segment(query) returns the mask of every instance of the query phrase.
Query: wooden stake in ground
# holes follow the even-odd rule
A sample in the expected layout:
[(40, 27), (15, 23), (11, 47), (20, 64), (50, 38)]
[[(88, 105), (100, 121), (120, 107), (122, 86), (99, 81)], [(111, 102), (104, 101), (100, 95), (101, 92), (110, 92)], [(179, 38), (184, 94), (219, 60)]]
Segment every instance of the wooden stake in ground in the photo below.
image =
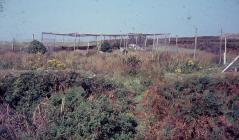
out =
[(156, 50), (158, 50), (159, 44), (159, 37), (157, 35), (157, 41)]
[(171, 41), (171, 37), (170, 34), (168, 39), (170, 39), (168, 41), (170, 46)]
[(122, 43), (123, 37), (121, 35), (120, 44), (120, 49), (122, 47)]
[(147, 46), (147, 37), (146, 35), (145, 42), (145, 50)]
[(87, 51), (87, 55), (89, 52), (90, 42), (88, 42)]
[(100, 50), (99, 48), (98, 41), (98, 37), (96, 35), (96, 44), (98, 54)]
[(14, 42), (15, 44), (15, 39), (13, 37), (12, 42), (12, 51), (16, 50), (15, 49), (15, 46)]
[(179, 51), (178, 42), (178, 35), (176, 35), (176, 43), (177, 53)]
[(225, 37), (224, 48), (225, 46), (224, 51), (225, 49), (224, 54), (224, 65), (226, 65), (227, 61), (227, 55), (226, 57), (227, 53), (227, 37)]
[(221, 31), (220, 40), (219, 53), (219, 64), (223, 63), (222, 62), (222, 28)]
[(153, 50), (154, 48), (155, 50), (155, 37), (156, 37), (154, 33), (153, 42), (153, 47), (152, 52)]
[(44, 34), (42, 32), (41, 37), (41, 41), (43, 44), (43, 36)]
[(74, 52), (76, 49), (76, 44), (77, 34), (75, 33), (74, 46)]
[(136, 47), (138, 43), (138, 36), (136, 34)]
[(195, 60), (196, 59), (196, 55), (197, 45), (197, 35), (198, 29), (196, 27), (195, 32), (195, 41), (194, 46), (195, 44), (194, 48), (194, 52), (193, 59)]

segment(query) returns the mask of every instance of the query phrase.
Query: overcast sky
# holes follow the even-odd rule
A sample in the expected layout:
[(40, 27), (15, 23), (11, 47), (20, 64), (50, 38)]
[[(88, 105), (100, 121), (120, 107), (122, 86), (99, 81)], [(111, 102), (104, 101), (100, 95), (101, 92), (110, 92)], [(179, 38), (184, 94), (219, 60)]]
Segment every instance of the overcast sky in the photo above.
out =
[(30, 39), (34, 32), (39, 39), (40, 37), (40, 33), (45, 31), (50, 32), (60, 32), (67, 33), (71, 32), (94, 33), (122, 33), (135, 32), (158, 33), (166, 32), (173, 35), (188, 36), (194, 35), (195, 27), (197, 27), (200, 35), (216, 35), (220, 33), (220, 28), (223, 28), (223, 32), (234, 33), (239, 33), (239, 0), (5, 0), (2, 12), (0, 12), (0, 40), (8, 40), (14, 37), (19, 40), (24, 39)]

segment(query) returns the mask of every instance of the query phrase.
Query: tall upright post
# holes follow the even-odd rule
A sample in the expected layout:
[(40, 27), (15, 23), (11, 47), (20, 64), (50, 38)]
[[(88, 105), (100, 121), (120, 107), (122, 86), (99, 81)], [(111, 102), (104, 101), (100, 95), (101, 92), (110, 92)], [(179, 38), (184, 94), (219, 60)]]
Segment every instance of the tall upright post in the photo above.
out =
[(80, 47), (80, 43), (81, 39), (80, 40), (80, 35), (78, 35), (78, 40), (77, 47), (79, 48)]
[(194, 48), (194, 52), (193, 59), (195, 60), (196, 59), (196, 55), (197, 45), (197, 38), (198, 28), (195, 28), (195, 41), (194, 46), (195, 44)]
[(177, 53), (179, 51), (178, 42), (178, 35), (176, 35), (176, 43)]
[(151, 50), (155, 49), (155, 39), (156, 35), (154, 33), (153, 40), (153, 49)]
[(227, 37), (225, 35), (225, 39), (224, 46), (225, 47), (224, 50), (225, 50), (224, 55), (224, 65), (226, 65), (227, 61), (227, 55), (226, 57), (227, 53)]
[(98, 43), (98, 36), (96, 34), (96, 43), (97, 51), (99, 54), (100, 49)]
[(222, 34), (223, 32), (221, 27), (221, 29), (220, 41), (219, 52), (219, 64), (222, 64)]
[(122, 46), (122, 36), (120, 36), (120, 49)]
[(55, 49), (56, 43), (56, 34), (54, 37), (54, 46), (53, 51)]
[(65, 36), (63, 34), (62, 41), (62, 46), (66, 45), (65, 44)]
[(147, 34), (145, 37), (145, 50), (147, 46)]
[(136, 47), (138, 44), (138, 36), (136, 34)]
[(157, 45), (156, 46), (158, 47), (156, 47), (158, 51), (159, 43), (159, 37), (157, 35)]
[(88, 42), (87, 51), (87, 55), (89, 52), (90, 42)]
[(15, 40), (13, 37), (12, 42), (12, 51), (16, 50), (15, 49), (14, 47), (16, 46), (14, 46)]
[(35, 40), (35, 36), (36, 35), (32, 34), (32, 39)]
[(126, 49), (128, 49), (129, 36), (128, 34), (126, 37)]
[(41, 41), (43, 44), (43, 33), (41, 33)]
[(171, 41), (171, 37), (170, 34), (168, 40), (170, 46)]
[(74, 46), (74, 51), (76, 51), (76, 44), (77, 34), (75, 33)]

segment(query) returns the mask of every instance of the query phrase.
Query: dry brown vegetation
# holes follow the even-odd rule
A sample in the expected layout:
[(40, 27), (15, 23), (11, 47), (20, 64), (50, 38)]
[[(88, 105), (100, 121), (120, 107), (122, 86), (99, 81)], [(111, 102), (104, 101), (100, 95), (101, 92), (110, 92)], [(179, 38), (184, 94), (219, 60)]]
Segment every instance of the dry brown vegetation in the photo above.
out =
[[(193, 60), (191, 53), (186, 53), (163, 51), (156, 52), (131, 50), (127, 55), (123, 55), (120, 51), (116, 50), (111, 53), (103, 53), (91, 52), (87, 54), (76, 51), (72, 52), (66, 51), (54, 52), (43, 54), (33, 54), (8, 52), (0, 54), (0, 93), (0, 99), (4, 104), (0, 104), (0, 110), (12, 114), (0, 113), (2, 123), (6, 125), (1, 129), (6, 131), (12, 139), (17, 138), (35, 137), (42, 138), (78, 138), (79, 134), (84, 138), (106, 139), (110, 137), (114, 139), (120, 136), (123, 139), (171, 139), (218, 138), (217, 135), (223, 138), (229, 137), (232, 139), (236, 137), (238, 128), (237, 125), (230, 125), (231, 121), (237, 123), (236, 117), (239, 110), (236, 107), (239, 99), (231, 93), (238, 93), (238, 78), (237, 74), (228, 79), (226, 75), (225, 77), (214, 79), (215, 73), (221, 72), (221, 68), (218, 64), (218, 56), (212, 53), (202, 52), (198, 53), (197, 60)], [(90, 122), (97, 126), (92, 126), (78, 115), (80, 113), (87, 117), (94, 117)], [(104, 122), (105, 119), (109, 121), (111, 127), (108, 131), (108, 123), (98, 126), (96, 120)], [(115, 128), (114, 122), (115, 116), (117, 119), (117, 123), (124, 128), (119, 130)], [(221, 118), (225, 119), (224, 125), (213, 124)], [(67, 122), (73, 124), (66, 126), (64, 120), (61, 116), (68, 118)], [(221, 104), (221, 102), (232, 102), (233, 106), (228, 104)], [(75, 124), (79, 123), (85, 124), (83, 128)], [(130, 129), (131, 134), (127, 133), (125, 129)], [(63, 108), (65, 108), (66, 113), (61, 114)], [(83, 78), (81, 74), (85, 74), (87, 78)], [(62, 99), (66, 99), (66, 106)], [(93, 128), (95, 135), (91, 135)], [(224, 111), (221, 107), (228, 108)], [(112, 109), (117, 114), (111, 113)], [(203, 110), (199, 105), (203, 104)], [(232, 111), (228, 115), (226, 111)], [(185, 120), (188, 116), (191, 120)], [(12, 119), (17, 115), (16, 120)], [(123, 132), (125, 135), (118, 135)], [(98, 111), (103, 109), (103, 113)], [(18, 117), (20, 113), (23, 117)], [(89, 110), (91, 114), (87, 113)], [(83, 107), (86, 111), (82, 110)], [(54, 131), (48, 131), (54, 129)]]

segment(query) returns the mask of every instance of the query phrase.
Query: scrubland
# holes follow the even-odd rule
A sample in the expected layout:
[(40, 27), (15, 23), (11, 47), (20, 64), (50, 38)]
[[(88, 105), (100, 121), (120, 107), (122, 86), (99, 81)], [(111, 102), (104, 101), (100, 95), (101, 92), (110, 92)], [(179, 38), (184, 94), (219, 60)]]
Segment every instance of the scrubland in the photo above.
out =
[(130, 50), (127, 55), (123, 55), (120, 51), (115, 50), (111, 53), (104, 53), (90, 52), (86, 55), (79, 52), (69, 52), (64, 51), (41, 54), (18, 53), (8, 52), (0, 54), (0, 139), (94, 139), (98, 140), (105, 139), (217, 139), (235, 139), (239, 137), (239, 75), (235, 73), (221, 74), (222, 66), (218, 64), (218, 56), (212, 53), (203, 52), (198, 54), (196, 60), (193, 60), (192, 54), (163, 51), (154, 51), (156, 52)]

